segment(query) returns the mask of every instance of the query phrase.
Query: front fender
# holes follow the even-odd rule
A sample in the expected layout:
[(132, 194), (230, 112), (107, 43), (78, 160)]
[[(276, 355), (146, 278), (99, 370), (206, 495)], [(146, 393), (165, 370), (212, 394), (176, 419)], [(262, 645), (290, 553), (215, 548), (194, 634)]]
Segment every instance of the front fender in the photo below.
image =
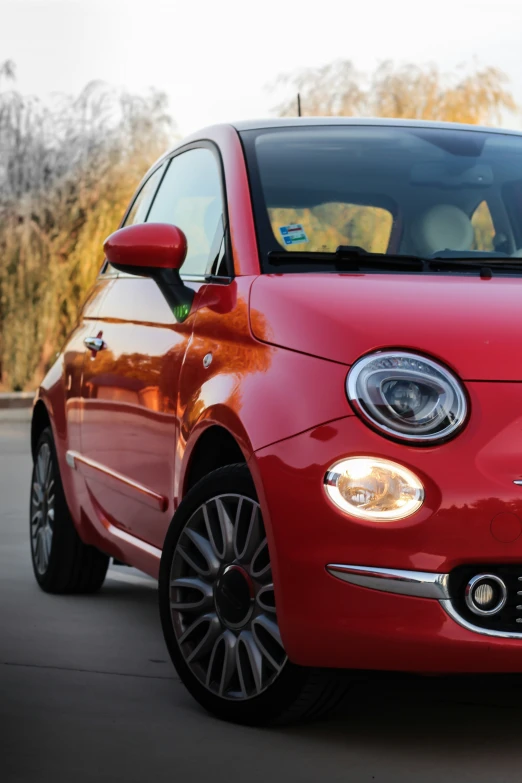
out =
[[(271, 444), (326, 422), (353, 415), (345, 393), (346, 365), (293, 351), (258, 340), (251, 333), (248, 314), (248, 294), (254, 278), (238, 277), (227, 287), (208, 286), (201, 298), (192, 339), (181, 371), (179, 404), (180, 434), (183, 441), (188, 443), (195, 428), (200, 422), (213, 420), (231, 431), (246, 455)], [(257, 329), (269, 328), (258, 315)]]

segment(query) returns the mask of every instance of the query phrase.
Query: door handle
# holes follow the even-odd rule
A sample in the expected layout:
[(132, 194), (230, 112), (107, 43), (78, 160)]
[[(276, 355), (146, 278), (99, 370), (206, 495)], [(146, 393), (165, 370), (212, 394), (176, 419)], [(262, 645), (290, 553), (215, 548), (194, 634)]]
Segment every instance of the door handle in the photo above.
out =
[(84, 337), (84, 343), (87, 348), (95, 353), (99, 351), (104, 348), (105, 344), (102, 338), (98, 337)]

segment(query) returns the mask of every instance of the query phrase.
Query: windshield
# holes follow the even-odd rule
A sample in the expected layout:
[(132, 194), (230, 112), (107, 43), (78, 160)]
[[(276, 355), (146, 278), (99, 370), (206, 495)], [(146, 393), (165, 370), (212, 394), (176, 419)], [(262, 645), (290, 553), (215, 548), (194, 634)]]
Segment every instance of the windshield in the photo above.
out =
[(324, 253), (334, 253), (339, 246), (354, 246), (370, 253), (456, 259), (522, 257), (522, 136), (484, 131), (375, 125), (318, 125), (267, 129), (242, 133), (247, 158), (263, 271), (292, 271), (300, 268), (294, 264), (281, 268), (281, 262), (271, 263), (269, 254), (276, 251), (316, 253), (323, 255), (308, 259), (307, 269), (326, 268), (328, 264)]

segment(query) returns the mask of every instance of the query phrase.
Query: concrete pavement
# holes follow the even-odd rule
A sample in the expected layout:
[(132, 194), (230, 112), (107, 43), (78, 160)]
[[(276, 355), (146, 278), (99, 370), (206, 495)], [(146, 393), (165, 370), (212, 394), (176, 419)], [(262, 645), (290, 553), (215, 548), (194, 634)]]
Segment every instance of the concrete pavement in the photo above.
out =
[(374, 681), (353, 692), (338, 716), (324, 723), (276, 730), (254, 730), (221, 723), (206, 715), (185, 692), (169, 662), (159, 624), (154, 581), (132, 569), (112, 568), (103, 590), (95, 597), (60, 597), (43, 594), (35, 583), (30, 564), (27, 515), (30, 468), (28, 421), (0, 420), (0, 783), (88, 783), (97, 782), (160, 783), (164, 781), (264, 783), (315, 783), (416, 782), (501, 783), (522, 780), (522, 687), (519, 679), (466, 680), (416, 680), (404, 683)]

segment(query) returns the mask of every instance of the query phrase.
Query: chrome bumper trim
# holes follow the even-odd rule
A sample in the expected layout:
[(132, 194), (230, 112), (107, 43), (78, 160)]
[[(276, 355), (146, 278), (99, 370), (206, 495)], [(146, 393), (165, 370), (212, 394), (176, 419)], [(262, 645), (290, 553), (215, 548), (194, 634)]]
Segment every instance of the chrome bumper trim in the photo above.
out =
[(346, 582), (375, 590), (423, 598), (427, 598), (440, 600), (449, 599), (448, 584), (449, 574), (383, 568), (336, 564), (330, 564), (325, 567), (330, 574)]
[(487, 629), (470, 623), (457, 612), (451, 601), (448, 589), (449, 574), (445, 574), (375, 567), (337, 564), (328, 564), (325, 569), (333, 576), (352, 584), (378, 591), (438, 600), (442, 608), (452, 620), (468, 631), (491, 638), (522, 640), (522, 633)]
[(507, 631), (496, 631), (471, 624), (458, 613), (453, 606), (450, 600), (441, 600), (440, 603), (443, 608), (452, 619), (462, 627), (469, 631), (488, 637), (494, 637), (506, 639), (521, 640), (522, 638), (522, 633), (519, 633)]

